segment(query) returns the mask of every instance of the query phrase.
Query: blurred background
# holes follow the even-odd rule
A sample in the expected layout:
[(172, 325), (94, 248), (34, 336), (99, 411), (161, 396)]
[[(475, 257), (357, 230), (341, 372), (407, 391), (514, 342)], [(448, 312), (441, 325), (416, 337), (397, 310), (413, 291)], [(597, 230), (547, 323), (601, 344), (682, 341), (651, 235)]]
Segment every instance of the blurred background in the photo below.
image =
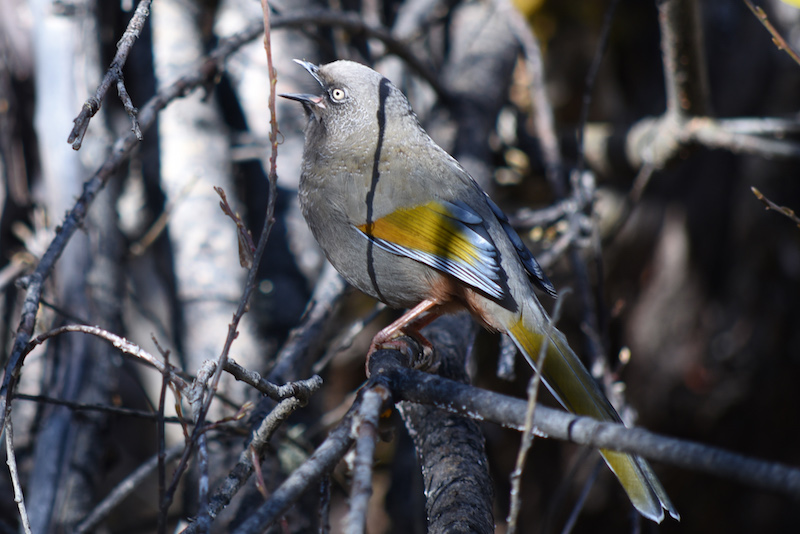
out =
[[(272, 41), (278, 92), (314, 92), (316, 83), (292, 59), (322, 63), (346, 58), (372, 65), (404, 90), (431, 137), (462, 162), (511, 218), (559, 290), (569, 287), (559, 325), (631, 422), (656, 432), (794, 466), (800, 464), (800, 237), (797, 223), (757, 199), (753, 186), (777, 205), (800, 210), (800, 66), (772, 42), (772, 37), (743, 1), (610, 1), (299, 0), (272, 2)], [(159, 355), (155, 341), (190, 376), (220, 352), (245, 281), (235, 224), (220, 210), (214, 187), (222, 187), (256, 240), (264, 223), (270, 150), (267, 69), (261, 34), (251, 32), (250, 38), (183, 98), (170, 101), (114, 170), (46, 282), (37, 317), (37, 333), (68, 323), (97, 324)], [(26, 291), (14, 282), (33, 269), (88, 181), (120, 148), (132, 125), (113, 82), (77, 151), (67, 141), (73, 122), (108, 70), (137, 2), (0, 0), (0, 310), (4, 366), (10, 353)], [(20, 475), (36, 532), (70, 532), (117, 483), (157, 451), (158, 425), (147, 418), (54, 405), (48, 398), (156, 412), (162, 376), (86, 335), (68, 334), (37, 348), (26, 359), (12, 413)], [(272, 488), (312, 451), (350, 404), (364, 377), (364, 356), (372, 335), (392, 317), (386, 310), (359, 327), (375, 303), (354, 292), (345, 292), (311, 347), (288, 367), (276, 363), (276, 355), (299, 322), (325, 263), (295, 204), (305, 120), (300, 105), (278, 101), (278, 184), (274, 220), (254, 295), (231, 355), (246, 368), (285, 382), (320, 373), (326, 384), (279, 432), (263, 468)], [(635, 519), (623, 491), (595, 454), (555, 440), (536, 439), (523, 478), (520, 532), (561, 532), (588, 479), (595, 478), (572, 532), (798, 532), (797, 500), (665, 464), (654, 467), (683, 519), (657, 526)], [(207, 54), (262, 18), (256, 0), (154, 0), (122, 70), (124, 88), (140, 111), (154, 95), (199, 69)], [(368, 532), (425, 532), (424, 495), (411, 441), (395, 413), (389, 440), (379, 444)], [(489, 467), (494, 483), (496, 532), (504, 532), (519, 433), (483, 423)], [(500, 338), (481, 331), (468, 360), (473, 384), (523, 398), (530, 373), (519, 361), (513, 377), (497, 378)], [(154, 474), (92, 530), (117, 533), (156, 532), (158, 506)], [(225, 476), (244, 446), (249, 428), (244, 420), (212, 434), (212, 488)], [(777, 0), (760, 1), (770, 21), (794, 50), (800, 49), (800, 8)], [(258, 394), (226, 377), (209, 419), (229, 417)], [(308, 494), (274, 532), (318, 532), (318, 498)], [(169, 529), (197, 513), (196, 478), (190, 469), (168, 514)], [(214, 532), (230, 531), (261, 499), (251, 482), (214, 525)], [(341, 464), (331, 480), (330, 529), (338, 533), (347, 507), (348, 477)], [(0, 532), (17, 532), (19, 520), (7, 471), (0, 475)], [(167, 444), (183, 443), (180, 425), (166, 428)], [(541, 72), (530, 47), (533, 34), (541, 50)], [(681, 45), (674, 59), (665, 54), (671, 38)], [(588, 89), (593, 61), (600, 52), (603, 57)], [(538, 121), (552, 113), (552, 128)]]

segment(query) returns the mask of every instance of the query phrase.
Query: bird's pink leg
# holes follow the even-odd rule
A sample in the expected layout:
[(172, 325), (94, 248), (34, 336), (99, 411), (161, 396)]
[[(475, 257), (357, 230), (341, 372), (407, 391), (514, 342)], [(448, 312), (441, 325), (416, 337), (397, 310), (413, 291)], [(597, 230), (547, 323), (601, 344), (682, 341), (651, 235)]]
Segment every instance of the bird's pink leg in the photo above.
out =
[(437, 318), (439, 314), (435, 313), (425, 314), (441, 304), (438, 300), (426, 299), (408, 311), (399, 318), (376, 334), (373, 339), (368, 352), (366, 361), (367, 375), (369, 377), (369, 360), (372, 353), (381, 348), (396, 349), (398, 344), (392, 340), (402, 335), (407, 335), (422, 345), (424, 351), (430, 353), (433, 349), (431, 343), (418, 331)]

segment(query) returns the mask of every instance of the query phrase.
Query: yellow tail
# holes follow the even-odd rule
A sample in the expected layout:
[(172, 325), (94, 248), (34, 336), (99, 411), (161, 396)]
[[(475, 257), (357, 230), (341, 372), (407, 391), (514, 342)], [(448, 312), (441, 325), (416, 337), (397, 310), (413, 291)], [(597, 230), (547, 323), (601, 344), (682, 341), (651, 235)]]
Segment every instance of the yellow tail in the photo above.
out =
[[(546, 385), (565, 408), (574, 413), (591, 417), (601, 421), (621, 423), (621, 419), (592, 377), (569, 346), (563, 335), (552, 327), (543, 368), (537, 364), (544, 339), (543, 330), (544, 312), (530, 309), (523, 310), (522, 316), (508, 329), (508, 333), (531, 365), (540, 372)], [(675, 519), (680, 519), (678, 514), (647, 461), (641, 457), (609, 450), (601, 449), (601, 453), (610, 468), (618, 478), (635, 508), (645, 517), (659, 523), (664, 519), (664, 509)]]

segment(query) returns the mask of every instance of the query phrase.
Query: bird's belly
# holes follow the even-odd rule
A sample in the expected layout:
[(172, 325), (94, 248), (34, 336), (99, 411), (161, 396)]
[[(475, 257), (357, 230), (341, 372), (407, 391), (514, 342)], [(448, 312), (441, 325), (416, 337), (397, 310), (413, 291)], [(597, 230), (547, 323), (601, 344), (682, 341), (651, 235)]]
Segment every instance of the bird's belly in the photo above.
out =
[[(323, 232), (315, 236), (334, 268), (354, 287), (394, 308), (410, 308), (429, 297), (431, 293), (431, 287), (442, 275), (425, 265), (411, 259), (385, 251), (367, 239), (357, 229), (350, 227), (345, 238), (342, 234), (334, 235), (324, 235), (332, 232)], [(327, 246), (335, 242), (337, 246)]]

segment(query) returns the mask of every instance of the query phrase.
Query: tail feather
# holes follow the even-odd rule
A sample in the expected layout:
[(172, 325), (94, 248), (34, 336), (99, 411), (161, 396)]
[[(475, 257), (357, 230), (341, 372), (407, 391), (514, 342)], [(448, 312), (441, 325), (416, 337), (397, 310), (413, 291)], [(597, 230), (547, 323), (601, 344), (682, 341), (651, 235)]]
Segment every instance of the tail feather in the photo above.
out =
[[(545, 384), (563, 406), (573, 413), (592, 417), (601, 421), (621, 423), (621, 419), (592, 377), (569, 346), (563, 334), (552, 328), (550, 333), (544, 365), (540, 367), (539, 360), (544, 335), (539, 333), (544, 328), (534, 319), (545, 316), (538, 310), (526, 310), (514, 325), (508, 329), (508, 333), (531, 365), (540, 372)], [(646, 460), (640, 457), (610, 450), (600, 449), (601, 454), (610, 468), (618, 478), (635, 508), (644, 516), (659, 523), (664, 519), (664, 509), (675, 519), (679, 519), (679, 515)]]

